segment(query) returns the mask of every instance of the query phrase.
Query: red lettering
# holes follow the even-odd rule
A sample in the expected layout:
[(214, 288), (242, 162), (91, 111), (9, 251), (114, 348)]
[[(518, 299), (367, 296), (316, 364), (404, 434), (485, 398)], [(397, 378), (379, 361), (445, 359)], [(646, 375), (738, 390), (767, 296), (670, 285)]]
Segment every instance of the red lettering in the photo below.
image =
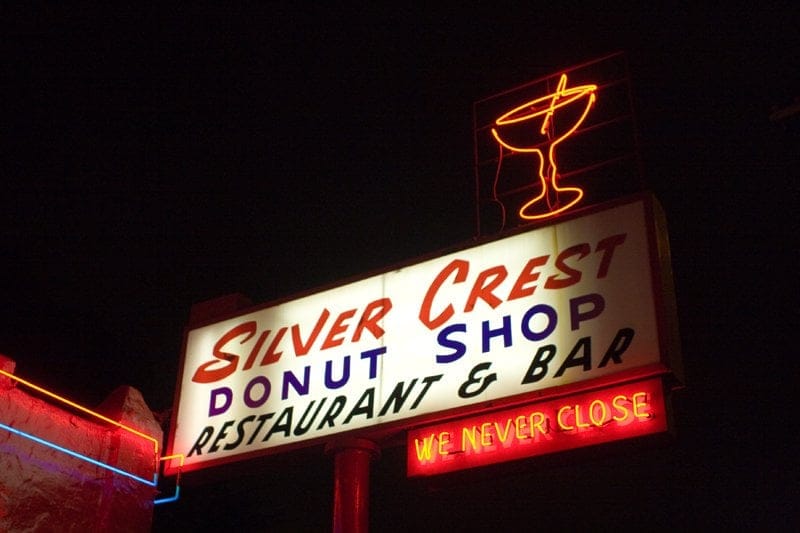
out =
[[(222, 350), (227, 343), (245, 334), (245, 338), (240, 341), (240, 344), (244, 344), (256, 333), (257, 325), (255, 321), (248, 321), (233, 328), (222, 336), (215, 344), (212, 351), (212, 355), (217, 359), (209, 361), (200, 365), (193, 375), (192, 380), (197, 383), (211, 383), (225, 378), (234, 372), (238, 364), (239, 356)], [(221, 362), (225, 363), (222, 367), (210, 369), (211, 367)]]
[(562, 273), (568, 276), (563, 279), (559, 279), (560, 274), (549, 276), (544, 285), (546, 289), (561, 289), (575, 284), (579, 282), (581, 278), (581, 272), (573, 268), (566, 264), (566, 259), (579, 254), (579, 260), (582, 259), (592, 251), (588, 243), (584, 243), (568, 248), (560, 253), (556, 259), (555, 265)]
[(533, 295), (537, 285), (526, 286), (539, 280), (540, 273), (535, 270), (545, 265), (549, 259), (549, 255), (546, 255), (530, 259), (520, 273), (507, 299), (509, 301), (528, 296)]
[(264, 342), (271, 332), (270, 329), (262, 332), (255, 344), (248, 357), (242, 369), (246, 370), (250, 369), (253, 365), (255, 361), (256, 357), (262, 346)]
[(481, 272), (473, 285), (465, 306), (464, 311), (469, 313), (473, 310), (478, 299), (482, 299), (494, 309), (503, 301), (494, 295), (493, 291), (504, 281), (507, 276), (507, 271), (504, 266), (498, 265)]
[(318, 320), (307, 341), (303, 344), (299, 329), (299, 324), (296, 324), (291, 327), (292, 337), (295, 353), (298, 356), (307, 355), (322, 329), (330, 314), (330, 312), (324, 308)]
[(598, 243), (595, 251), (603, 251), (603, 255), (598, 269), (597, 278), (601, 279), (607, 276), (610, 264), (615, 248), (623, 243), (626, 238), (626, 234), (618, 234), (605, 238)]
[[(328, 309), (323, 309), (308, 336), (303, 338), (300, 324), (278, 327), (267, 348), (263, 349), (274, 330), (267, 329), (259, 333), (257, 321), (248, 321), (234, 327), (222, 335), (213, 346), (212, 352), (214, 359), (202, 363), (193, 374), (192, 381), (199, 383), (210, 383), (224, 379), (237, 371), (240, 355), (229, 351), (228, 345), (235, 341), (242, 345), (248, 344), (247, 358), (242, 357), (244, 364), (240, 369), (244, 371), (249, 370), (256, 364), (256, 360), (261, 357), (259, 365), (264, 366), (278, 362), (284, 353), (280, 348), (287, 331), (291, 329), (292, 345), (296, 356), (306, 356), (322, 336), (331, 313)], [(342, 345), (347, 339), (347, 332), (353, 329), (352, 342), (358, 342), (366, 330), (378, 339), (386, 333), (379, 323), (392, 308), (391, 298), (379, 298), (368, 304), (364, 309), (357, 324), (352, 323), (351, 319), (357, 314), (358, 308), (343, 311), (332, 322), (318, 350), (323, 350)]]
[(322, 350), (341, 345), (344, 341), (343, 335), (346, 331), (348, 327), (346, 321), (354, 316), (356, 312), (356, 309), (350, 309), (339, 314), (339, 315), (331, 327), (327, 336), (320, 349)]
[(288, 327), (281, 327), (278, 331), (272, 342), (270, 344), (266, 353), (262, 359), (260, 366), (271, 364), (277, 362), (280, 358), (283, 352), (281, 351), (277, 352), (275, 351), (279, 343), (283, 337)]
[(432, 330), (437, 328), (449, 320), (454, 313), (453, 304), (448, 304), (446, 308), (435, 318), (431, 318), (431, 310), (434, 298), (446, 279), (455, 271), (455, 277), (453, 283), (460, 283), (466, 280), (469, 268), (469, 262), (465, 260), (455, 259), (442, 270), (433, 281), (426, 294), (420, 309), (419, 318), (425, 326)]
[[(513, 284), (504, 299), (503, 287), (508, 277), (508, 271), (506, 265), (494, 265), (479, 272), (472, 283), (470, 291), (463, 301), (463, 313), (469, 313), (475, 310), (480, 299), (493, 309), (505, 302), (532, 296), (537, 289), (542, 272), (550, 260), (550, 254), (529, 259), (517, 274)], [(450, 320), (456, 313), (455, 302), (441, 302), (438, 313), (434, 309), (434, 300), (438, 296), (444, 301), (443, 288), (448, 281), (453, 285), (468, 281), (470, 264), (466, 259), (454, 259), (436, 275), (425, 295), (418, 315), (421, 322), (431, 330), (438, 328)], [(583, 242), (560, 251), (553, 261), (554, 274), (548, 276), (544, 283), (544, 289), (556, 290), (574, 286), (580, 282), (586, 267), (582, 269), (576, 265), (592, 253), (591, 243)], [(626, 234), (618, 234), (604, 238), (598, 242), (594, 251), (600, 255), (596, 275), (598, 280), (607, 276), (615, 251), (626, 240)]]
[(352, 339), (353, 342), (357, 342), (360, 340), (363, 330), (368, 329), (375, 339), (379, 339), (384, 335), (385, 331), (378, 323), (389, 311), (392, 307), (392, 303), (390, 298), (382, 298), (369, 303), (363, 312)]

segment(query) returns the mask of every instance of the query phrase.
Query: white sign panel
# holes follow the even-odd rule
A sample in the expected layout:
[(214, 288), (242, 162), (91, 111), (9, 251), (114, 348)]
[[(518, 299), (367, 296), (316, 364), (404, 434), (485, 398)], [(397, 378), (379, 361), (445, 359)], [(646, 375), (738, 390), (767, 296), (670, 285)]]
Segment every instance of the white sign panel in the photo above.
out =
[(188, 331), (169, 452), (185, 454), (186, 471), (283, 446), (569, 384), (661, 362), (653, 287), (647, 201), (637, 200), (388, 272)]

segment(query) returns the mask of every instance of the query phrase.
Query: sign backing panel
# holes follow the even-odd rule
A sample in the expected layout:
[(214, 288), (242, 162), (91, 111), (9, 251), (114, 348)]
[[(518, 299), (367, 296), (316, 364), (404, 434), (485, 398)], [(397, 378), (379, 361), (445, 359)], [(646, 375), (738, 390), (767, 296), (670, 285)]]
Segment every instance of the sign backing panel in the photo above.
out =
[(409, 431), (407, 441), (407, 472), (409, 477), (427, 476), (536, 456), (665, 432), (669, 429), (663, 386), (659, 378), (655, 378), (531, 404)]
[(569, 216), (557, 222), (271, 306), (260, 307), (186, 331), (183, 363), (180, 373), (168, 453), (185, 453), (184, 471), (311, 444), (344, 433), (366, 434), (377, 426), (409, 425), (458, 410), (483, 408), (495, 401), (528, 397), (546, 389), (584, 382), (626, 371), (663, 365), (665, 356), (659, 322), (658, 246), (651, 197), (638, 197)]

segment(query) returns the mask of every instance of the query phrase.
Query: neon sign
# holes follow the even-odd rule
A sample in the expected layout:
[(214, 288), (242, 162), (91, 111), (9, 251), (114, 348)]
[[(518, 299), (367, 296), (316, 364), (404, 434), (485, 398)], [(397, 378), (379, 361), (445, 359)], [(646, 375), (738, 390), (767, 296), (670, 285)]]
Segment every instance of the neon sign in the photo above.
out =
[(626, 371), (642, 378), (668, 371), (666, 353), (662, 348), (656, 294), (659, 278), (653, 275), (658, 218), (648, 222), (653, 205), (643, 198), (633, 198), (561, 221), (285, 301), (253, 307), (192, 325), (187, 329), (168, 452), (186, 455), (184, 472), (323, 442), (336, 434), (367, 434), (380, 426), (418, 424), (451, 410), (480, 407), (490, 401), (533, 394), (554, 387), (582, 383)]
[(150, 480), (98, 460), (47, 440), (5, 424), (0, 423), (0, 428), (13, 434), (27, 439), (75, 458), (89, 463), (144, 484), (154, 487), (157, 485), (157, 474), (153, 474), (153, 479)]
[(532, 404), (409, 431), (407, 441), (407, 465), (409, 477), (431, 475), (562, 451), (625, 439), (665, 432), (668, 428), (662, 384), (658, 378)]
[(109, 424), (134, 436), (150, 443), (153, 447), (153, 468), (152, 481), (148, 479), (86, 455), (51, 441), (32, 434), (10, 425), (0, 423), (0, 428), (12, 434), (32, 441), (93, 465), (152, 487), (157, 488), (158, 484), (160, 466), (167, 461), (173, 461), (179, 464), (173, 469), (177, 474), (174, 495), (155, 499), (154, 504), (170, 503), (175, 501), (179, 498), (180, 488), (180, 477), (184, 462), (184, 455), (179, 453), (159, 457), (159, 441), (154, 437), (105, 416), (44, 388), (4, 370), (0, 370), (0, 375), (41, 394), (103, 422)]
[[(596, 100), (597, 85), (591, 84), (567, 88), (567, 75), (562, 74), (554, 93), (528, 101), (497, 118), (491, 130), (492, 135), (501, 148), (501, 156), (498, 162), (498, 172), (502, 161), (502, 152), (503, 148), (512, 152), (537, 154), (538, 163), (538, 178), (541, 185), (541, 192), (535, 197), (526, 202), (519, 210), (519, 217), (528, 220), (539, 220), (549, 218), (564, 212), (578, 203), (584, 196), (583, 189), (576, 187), (563, 187), (558, 184), (559, 175), (556, 157), (556, 147), (574, 133), (585, 119)], [(524, 145), (516, 144), (520, 141), (507, 139), (514, 137), (520, 123), (535, 131), (533, 138)], [(556, 114), (562, 114), (569, 109), (578, 113), (572, 117), (571, 124), (564, 132), (558, 132), (556, 126)], [(547, 145), (547, 156), (543, 153), (542, 145)], [(525, 138), (530, 139), (529, 133)]]

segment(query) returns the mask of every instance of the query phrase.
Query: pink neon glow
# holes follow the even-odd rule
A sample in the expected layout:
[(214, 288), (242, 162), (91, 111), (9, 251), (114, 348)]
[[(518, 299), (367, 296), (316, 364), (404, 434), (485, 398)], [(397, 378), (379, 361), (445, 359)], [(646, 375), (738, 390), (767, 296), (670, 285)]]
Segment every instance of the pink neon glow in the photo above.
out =
[(92, 417), (117, 427), (140, 438), (147, 440), (153, 445), (154, 461), (153, 466), (157, 479), (158, 465), (162, 462), (169, 460), (178, 460), (179, 464), (179, 468), (178, 475), (180, 475), (180, 470), (183, 466), (184, 460), (184, 454), (175, 454), (159, 458), (159, 443), (157, 439), (151, 436), (105, 416), (97, 412), (87, 408), (68, 399), (21, 378), (15, 375), (0, 369), (0, 375), (4, 376), (39, 393), (43, 394), (63, 404), (80, 411)]
[(668, 429), (662, 382), (656, 378), (539, 402), (491, 413), (465, 418), (409, 431), (407, 439), (407, 460), (408, 476), (426, 476), (497, 463), (663, 432)]

